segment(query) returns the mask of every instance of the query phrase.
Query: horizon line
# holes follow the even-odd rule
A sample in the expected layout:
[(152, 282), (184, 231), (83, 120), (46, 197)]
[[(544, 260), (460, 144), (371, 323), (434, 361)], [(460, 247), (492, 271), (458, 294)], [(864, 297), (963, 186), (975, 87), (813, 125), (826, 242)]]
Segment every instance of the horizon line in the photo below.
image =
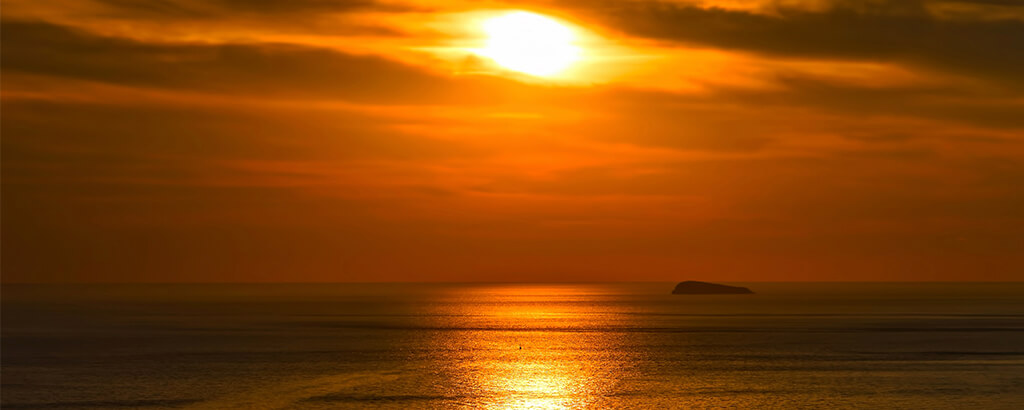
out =
[[(247, 281), (183, 281), (179, 282), (159, 281), (103, 281), (67, 282), (57, 281), (35, 282), (0, 282), (0, 286), (13, 285), (270, 285), (327, 284), (474, 284), (605, 284), (618, 283), (622, 284), (659, 283), (676, 283), (695, 279), (683, 280), (613, 281), (491, 281), (484, 280), (476, 281), (447, 281), (443, 280), (433, 281)], [(815, 280), (811, 281), (791, 280), (775, 280), (739, 281), (723, 280), (712, 283), (830, 283), (836, 284), (873, 283), (902, 284), (941, 283), (1024, 283), (1024, 280), (895, 280), (891, 281), (881, 280)], [(697, 280), (703, 282), (712, 282), (707, 280)]]

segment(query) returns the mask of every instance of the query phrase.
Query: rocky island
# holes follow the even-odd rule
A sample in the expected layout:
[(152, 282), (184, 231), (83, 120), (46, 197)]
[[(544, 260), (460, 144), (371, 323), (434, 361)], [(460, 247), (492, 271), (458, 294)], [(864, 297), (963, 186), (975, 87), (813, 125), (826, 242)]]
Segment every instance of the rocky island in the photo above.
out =
[(696, 281), (685, 281), (678, 283), (672, 293), (673, 294), (696, 295), (740, 294), (754, 294), (751, 290), (745, 287), (739, 287)]

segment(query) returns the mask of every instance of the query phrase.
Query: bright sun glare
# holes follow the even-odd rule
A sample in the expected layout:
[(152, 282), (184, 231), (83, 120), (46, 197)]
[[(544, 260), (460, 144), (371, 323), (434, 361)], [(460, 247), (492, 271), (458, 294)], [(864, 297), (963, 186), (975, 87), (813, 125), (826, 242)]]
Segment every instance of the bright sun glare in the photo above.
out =
[(536, 76), (554, 76), (579, 59), (581, 50), (574, 43), (574, 33), (569, 27), (551, 18), (537, 14), (523, 11), (516, 11), (486, 20), (483, 24), (483, 28), (488, 37), (487, 44), (478, 54), (491, 59), (504, 68)]

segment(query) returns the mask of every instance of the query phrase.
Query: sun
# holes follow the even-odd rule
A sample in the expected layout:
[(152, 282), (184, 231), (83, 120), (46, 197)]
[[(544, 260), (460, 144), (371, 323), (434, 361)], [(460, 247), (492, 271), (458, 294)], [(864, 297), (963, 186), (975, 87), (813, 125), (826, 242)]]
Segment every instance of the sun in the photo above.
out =
[(515, 71), (535, 76), (546, 77), (554, 76), (567, 68), (580, 58), (581, 48), (574, 44), (575, 36), (571, 28), (549, 17), (525, 11), (516, 11), (486, 20), (483, 24), (483, 29), (487, 36), (486, 46), (477, 53), (483, 56), (489, 58), (502, 67)]

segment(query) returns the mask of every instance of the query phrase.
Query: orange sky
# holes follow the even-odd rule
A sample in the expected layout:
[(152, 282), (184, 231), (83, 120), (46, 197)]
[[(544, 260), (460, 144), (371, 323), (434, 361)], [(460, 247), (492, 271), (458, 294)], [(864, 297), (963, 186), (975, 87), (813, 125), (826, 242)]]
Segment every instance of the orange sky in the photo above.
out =
[[(245, 0), (5, 0), (2, 27), (2, 273), (4, 282), (117, 281), (391, 281), (766, 280), (1024, 280), (1024, 3), (997, 0), (503, 1)], [(478, 51), (489, 43), (482, 25), (517, 9), (547, 15), (569, 28), (582, 54), (575, 63), (551, 77), (535, 77), (505, 69)]]

